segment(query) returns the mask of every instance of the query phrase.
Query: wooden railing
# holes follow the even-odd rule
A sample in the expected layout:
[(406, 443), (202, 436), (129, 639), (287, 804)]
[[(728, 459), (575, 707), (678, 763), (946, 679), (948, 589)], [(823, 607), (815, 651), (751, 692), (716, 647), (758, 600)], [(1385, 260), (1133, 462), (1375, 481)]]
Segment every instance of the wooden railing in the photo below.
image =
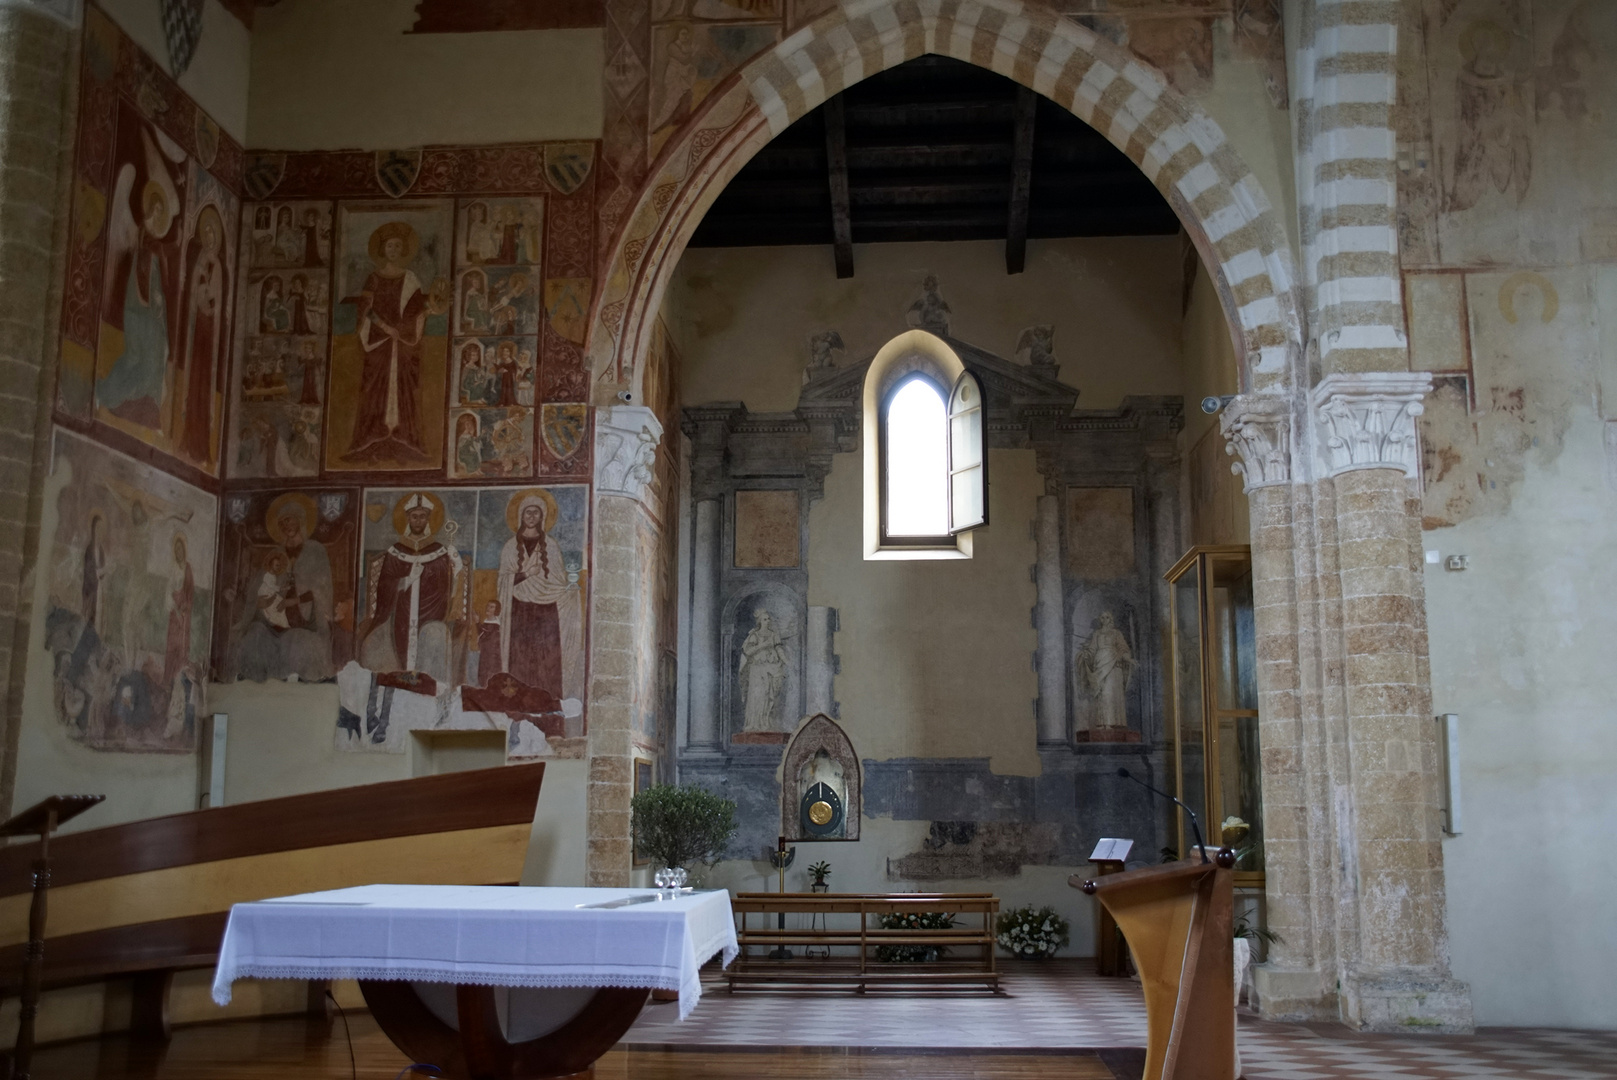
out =
[[(877, 987), (977, 987), (999, 992), (999, 976), (995, 963), (994, 923), (999, 910), (999, 899), (990, 893), (882, 894), (868, 893), (737, 893), (732, 899), (741, 953), (724, 974), (731, 991), (745, 986), (846, 985), (860, 992)], [(953, 916), (956, 924), (946, 929), (883, 928), (880, 923), (882, 916), (939, 913)], [(883, 960), (878, 951), (886, 948), (939, 949), (938, 959), (922, 961)], [(783, 913), (809, 923), (808, 927), (781, 928), (778, 924)], [(749, 916), (762, 916), (763, 926), (749, 926)], [(779, 957), (779, 950), (791, 951), (790, 959)]]

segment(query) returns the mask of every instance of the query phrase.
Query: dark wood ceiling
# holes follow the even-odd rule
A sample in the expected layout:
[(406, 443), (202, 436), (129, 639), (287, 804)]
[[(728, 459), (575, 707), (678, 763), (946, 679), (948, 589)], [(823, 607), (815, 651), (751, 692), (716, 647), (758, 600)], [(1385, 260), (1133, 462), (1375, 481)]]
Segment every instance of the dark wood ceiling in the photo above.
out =
[(1019, 239), (1174, 234), (1180, 223), (1161, 194), (1123, 153), (1071, 113), (994, 72), (948, 58), (927, 55), (866, 79), (800, 119), (760, 151), (726, 187), (697, 228), (690, 246), (835, 245), (840, 277), (851, 273), (851, 243), (1007, 239), (1008, 269), (1020, 271)]

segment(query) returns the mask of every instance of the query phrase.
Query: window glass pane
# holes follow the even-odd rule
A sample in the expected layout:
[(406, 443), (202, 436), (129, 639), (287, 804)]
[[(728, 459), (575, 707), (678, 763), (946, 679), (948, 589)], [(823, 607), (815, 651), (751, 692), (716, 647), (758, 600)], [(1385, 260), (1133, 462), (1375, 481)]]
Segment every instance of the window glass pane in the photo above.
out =
[(886, 462), (885, 493), (888, 536), (941, 536), (948, 533), (948, 430), (944, 397), (928, 380), (911, 377), (889, 400), (886, 419)]
[(951, 508), (950, 532), (955, 533), (985, 524), (985, 479), (983, 465), (983, 414), (980, 390), (975, 378), (968, 373), (961, 375), (950, 402)]

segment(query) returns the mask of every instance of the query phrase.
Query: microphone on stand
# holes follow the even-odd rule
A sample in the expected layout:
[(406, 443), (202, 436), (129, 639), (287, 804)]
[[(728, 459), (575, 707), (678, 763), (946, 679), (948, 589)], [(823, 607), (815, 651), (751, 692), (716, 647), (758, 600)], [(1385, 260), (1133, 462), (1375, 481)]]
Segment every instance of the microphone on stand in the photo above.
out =
[(1209, 863), (1197, 816), (1189, 807), (1177, 798), (1152, 786), (1144, 781), (1132, 776), (1127, 768), (1120, 767), (1117, 772), (1118, 776), (1132, 780), (1155, 794), (1168, 799), (1177, 805), (1189, 816), (1197, 846), (1200, 850), (1202, 863)]

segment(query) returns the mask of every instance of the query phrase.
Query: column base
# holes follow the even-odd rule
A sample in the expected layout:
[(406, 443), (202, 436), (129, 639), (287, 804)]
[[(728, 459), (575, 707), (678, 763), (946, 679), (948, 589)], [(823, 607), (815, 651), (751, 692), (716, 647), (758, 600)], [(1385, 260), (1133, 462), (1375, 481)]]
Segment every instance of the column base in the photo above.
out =
[(1272, 964), (1263, 964), (1252, 967), (1254, 1006), (1264, 1019), (1289, 1022), (1334, 1021), (1341, 1019), (1334, 988), (1323, 972), (1314, 968), (1278, 967)]
[(1347, 976), (1342, 981), (1342, 1019), (1360, 1030), (1387, 1033), (1443, 1034), (1471, 1034), (1474, 1030), (1473, 1010), (1468, 985), (1452, 978), (1411, 975)]

